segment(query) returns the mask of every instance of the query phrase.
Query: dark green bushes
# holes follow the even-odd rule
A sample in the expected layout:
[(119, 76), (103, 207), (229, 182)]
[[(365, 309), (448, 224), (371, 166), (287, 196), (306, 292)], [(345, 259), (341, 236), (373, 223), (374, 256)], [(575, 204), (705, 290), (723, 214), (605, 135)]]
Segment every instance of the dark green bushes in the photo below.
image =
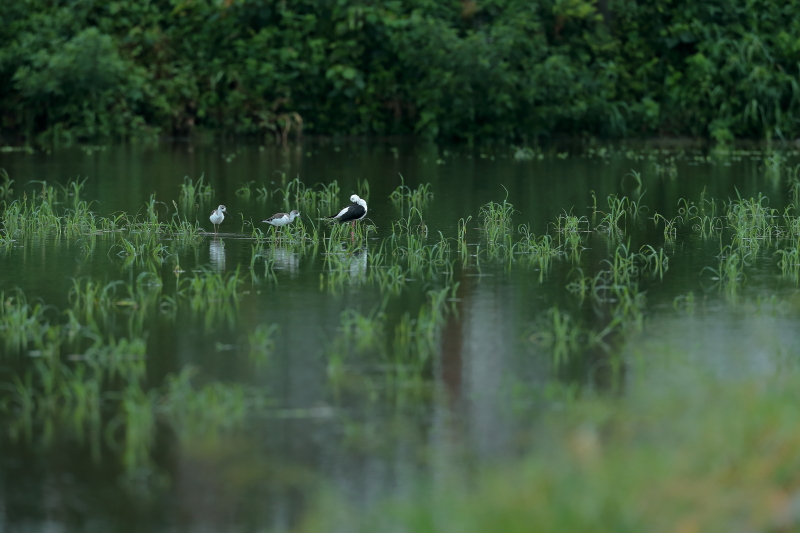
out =
[(266, 135), (280, 139), (304, 129), (315, 133), (369, 135), (415, 134), (442, 139), (522, 139), (555, 134), (613, 136), (657, 134), (707, 136), (723, 141), (738, 137), (795, 137), (798, 133), (798, 67), (800, 56), (800, 7), (776, 1), (736, 0), (679, 1), (493, 0), (478, 1), (308, 0), (27, 0), (0, 4), (0, 119), (6, 141), (141, 137), (159, 134), (184, 135), (200, 128), (223, 134)]

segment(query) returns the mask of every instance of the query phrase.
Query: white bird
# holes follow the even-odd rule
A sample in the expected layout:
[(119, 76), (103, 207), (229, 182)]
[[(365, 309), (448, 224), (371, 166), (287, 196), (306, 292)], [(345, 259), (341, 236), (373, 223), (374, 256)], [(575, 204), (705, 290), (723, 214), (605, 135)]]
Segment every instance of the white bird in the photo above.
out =
[(275, 214), (268, 218), (261, 221), (276, 227), (281, 227), (286, 225), (294, 221), (294, 219), (300, 215), (300, 212), (297, 210), (293, 210), (289, 213), (279, 213)]
[(219, 224), (221, 224), (224, 219), (224, 213), (227, 212), (225, 205), (219, 205), (217, 209), (213, 210), (209, 218), (213, 225), (215, 229), (215, 236), (217, 233)]
[(340, 222), (351, 222), (354, 227), (355, 221), (362, 220), (367, 214), (367, 202), (358, 196), (359, 195), (354, 194), (350, 198), (351, 204), (343, 209), (337, 214), (327, 218), (334, 219)]

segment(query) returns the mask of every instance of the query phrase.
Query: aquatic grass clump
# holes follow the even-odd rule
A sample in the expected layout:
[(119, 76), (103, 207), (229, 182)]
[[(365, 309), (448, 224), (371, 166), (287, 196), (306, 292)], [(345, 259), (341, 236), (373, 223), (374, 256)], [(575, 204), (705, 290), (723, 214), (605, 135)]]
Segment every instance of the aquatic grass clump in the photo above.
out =
[(800, 282), (800, 247), (796, 243), (795, 245), (785, 249), (779, 250), (776, 253), (781, 257), (778, 263), (784, 277), (794, 280), (796, 284)]
[(8, 355), (19, 355), (30, 345), (42, 350), (50, 328), (50, 323), (45, 314), (47, 307), (40, 303), (29, 304), (23, 292), (18, 291), (16, 295), (7, 296), (4, 292), (0, 292), (0, 338), (3, 342), (4, 353)]
[(558, 216), (557, 220), (554, 226), (556, 232), (559, 237), (559, 245), (563, 244), (569, 251), (577, 251), (583, 248), (583, 237), (591, 232), (589, 221), (587, 217), (579, 217), (567, 212)]
[(601, 220), (598, 228), (605, 232), (610, 236), (620, 238), (626, 229), (624, 223), (621, 226), (621, 220), (625, 219), (630, 207), (630, 200), (626, 197), (621, 197), (612, 194), (607, 197), (609, 209), (608, 213), (601, 213), (605, 216)]
[(156, 264), (162, 263), (170, 254), (169, 248), (162, 243), (157, 235), (150, 233), (145, 233), (133, 232), (127, 235), (130, 239), (124, 237), (120, 237), (117, 243), (112, 247), (110, 251), (118, 249), (117, 255), (126, 259), (126, 267), (135, 262), (138, 264), (144, 265), (153, 260)]
[(406, 271), (398, 264), (394, 264), (388, 267), (381, 267), (373, 264), (369, 270), (368, 279), (373, 285), (377, 285), (382, 294), (388, 294), (394, 296), (398, 296), (406, 286), (407, 279), (410, 273)]
[(502, 204), (494, 202), (490, 202), (480, 207), (479, 217), (482, 221), (482, 228), (490, 255), (497, 255), (501, 249), (511, 251), (513, 247), (512, 243), (511, 226), (511, 221), (514, 210), (513, 205), (505, 199)]
[(7, 236), (16, 237), (26, 237), (36, 235), (60, 235), (63, 230), (60, 217), (54, 211), (50, 201), (42, 200), (37, 203), (36, 199), (23, 198), (22, 200), (15, 200), (5, 206), (0, 219)]
[(401, 174), (401, 184), (390, 194), (389, 198), (396, 208), (402, 211), (414, 208), (422, 211), (433, 198), (433, 193), (429, 191), (431, 183), (420, 184), (416, 189), (411, 189), (409, 186), (405, 185), (403, 176)]
[[(663, 233), (665, 242), (670, 243), (674, 242), (677, 235), (677, 224), (682, 223), (683, 219), (680, 215), (672, 219), (668, 219), (656, 212), (653, 217), (654, 223), (657, 229), (660, 220), (664, 225)], [(713, 225), (708, 228), (709, 233), (705, 234), (705, 221), (701, 221), (703, 228), (703, 234), (707, 236), (713, 229)]]
[(776, 222), (778, 218), (776, 210), (766, 206), (767, 198), (759, 194), (758, 198), (740, 199), (729, 203), (727, 214), (727, 223), (734, 230), (733, 245), (757, 249), (761, 242), (768, 242), (780, 232)]
[[(367, 240), (369, 233), (375, 231), (375, 226), (364, 221), (359, 221), (354, 226), (349, 223), (330, 222), (328, 237), (323, 239), (325, 254), (340, 253), (342, 249), (352, 252), (363, 248)], [(314, 235), (318, 237), (316, 230)]]
[(722, 292), (723, 290), (729, 298), (735, 302), (737, 298), (739, 289), (746, 279), (744, 268), (748, 264), (747, 259), (750, 254), (741, 248), (735, 248), (730, 245), (725, 245), (722, 248), (718, 257), (719, 261), (717, 269), (707, 266), (702, 271), (709, 270), (712, 275), (712, 279)]
[(168, 223), (164, 225), (164, 236), (171, 239), (181, 246), (186, 246), (195, 244), (199, 244), (203, 240), (201, 234), (202, 230), (197, 220), (193, 223), (186, 218), (181, 218), (176, 212)]
[(58, 184), (62, 191), (64, 197), (70, 199), (69, 203), (76, 207), (82, 202), (81, 197), (82, 192), (88, 179), (89, 178), (79, 179), (69, 179), (66, 186)]
[(182, 185), (181, 183), (179, 202), (189, 209), (196, 204), (208, 199), (212, 193), (211, 185), (204, 182), (204, 174), (203, 174), (195, 181), (185, 175)]
[(34, 428), (43, 428), (45, 437), (52, 434), (56, 424), (69, 429), (80, 443), (89, 440), (95, 460), (99, 458), (101, 429), (104, 399), (100, 383), (93, 374), (84, 367), (71, 368), (55, 359), (50, 361), (38, 359), (25, 370), (24, 374), (13, 374), (0, 390), (0, 411), (7, 415), (7, 434), (14, 440), (24, 438), (29, 441), (33, 438)]
[(209, 270), (203, 270), (199, 275), (180, 279), (178, 294), (189, 301), (191, 310), (197, 314), (202, 313), (206, 327), (210, 329), (219, 319), (225, 318), (232, 323), (235, 313), (239, 306), (239, 285), (243, 282), (237, 266), (236, 271), (228, 273), (220, 273)]
[(4, 168), (0, 168), (0, 199), (6, 199), (10, 198), (13, 193), (13, 189), (12, 186), (14, 182), (10, 177), (8, 173)]
[(192, 366), (186, 366), (179, 373), (168, 376), (160, 388), (151, 391), (151, 396), (156, 400), (151, 403), (153, 414), (161, 421), (169, 423), (176, 431), (181, 440), (202, 436), (215, 439), (224, 434), (240, 428), (247, 418), (259, 413), (265, 414), (276, 405), (268, 388), (248, 386), (242, 384), (214, 382), (199, 386), (192, 385), (192, 380), (198, 373), (198, 369)]
[(450, 310), (447, 305), (447, 299), (455, 296), (459, 283), (453, 285), (427, 291), (427, 304), (421, 307), (415, 318), (409, 313), (404, 313), (396, 327), (392, 348), (392, 360), (395, 364), (410, 365), (418, 372), (422, 371), (433, 358), (438, 349), (439, 336), (441, 328)]
[(95, 234), (99, 232), (97, 224), (98, 218), (90, 211), (88, 202), (82, 201), (76, 201), (73, 209), (67, 209), (63, 217), (64, 230), (67, 236), (73, 236)]
[[(68, 295), (72, 310), (80, 321), (98, 331), (100, 325), (104, 326), (109, 325), (117, 299), (116, 295), (117, 287), (121, 285), (123, 281), (115, 281), (103, 284), (89, 278), (73, 279)], [(99, 319), (101, 323), (97, 324)]]
[(258, 364), (264, 364), (274, 354), (276, 346), (275, 336), (281, 327), (277, 323), (271, 324), (260, 324), (248, 335), (249, 355), (250, 359)]
[(582, 344), (582, 337), (585, 336), (583, 328), (579, 326), (568, 312), (561, 310), (557, 307), (550, 308), (537, 320), (528, 336), (529, 341), (543, 348), (551, 350), (553, 363), (557, 368), (580, 351)]
[[(540, 270), (539, 282), (543, 281), (545, 275), (550, 269), (553, 259), (565, 254), (561, 245), (557, 244), (551, 235), (546, 234), (538, 237), (532, 233), (528, 225), (520, 225), (518, 230), (522, 237), (512, 248), (512, 253), (523, 255), (531, 261), (537, 262)], [(579, 254), (579, 248), (572, 248), (573, 252)]]
[(283, 197), (283, 202), (287, 209), (298, 209), (302, 211), (309, 212), (328, 210), (335, 208), (340, 200), (341, 190), (337, 181), (335, 180), (328, 184), (318, 184), (321, 190), (315, 190), (311, 187), (307, 187), (298, 177), (288, 182), (285, 188), (278, 188), (275, 192), (281, 193)]
[(146, 360), (147, 344), (145, 338), (122, 338), (118, 339), (111, 337), (104, 339), (100, 339), (80, 355), (73, 355), (70, 359), (74, 361), (82, 361), (91, 369), (99, 381), (106, 382), (119, 378), (130, 384), (143, 382), (146, 374)]
[(235, 192), (236, 196), (240, 197), (244, 199), (250, 199), (252, 192), (251, 188), (254, 182), (253, 181), (249, 181), (239, 187)]
[(766, 179), (774, 183), (778, 183), (789, 170), (786, 165), (788, 159), (786, 155), (779, 151), (774, 151), (766, 157), (762, 158), (762, 162), (764, 167), (764, 174)]
[(386, 300), (366, 314), (350, 309), (344, 311), (341, 316), (341, 325), (336, 336), (326, 350), (328, 381), (337, 400), (344, 393), (366, 394), (375, 400), (384, 399), (399, 405), (429, 398), (431, 383), (427, 375), (439, 346), (441, 331), (447, 316), (452, 312), (451, 301), (455, 295), (458, 287), (457, 283), (427, 292), (427, 301), (416, 314), (406, 312), (392, 323), (384, 310)]
[(643, 258), (648, 268), (661, 279), (663, 279), (663, 275), (669, 269), (668, 264), (669, 260), (665, 253), (663, 248), (656, 250), (652, 245), (645, 245), (640, 248), (639, 256)]

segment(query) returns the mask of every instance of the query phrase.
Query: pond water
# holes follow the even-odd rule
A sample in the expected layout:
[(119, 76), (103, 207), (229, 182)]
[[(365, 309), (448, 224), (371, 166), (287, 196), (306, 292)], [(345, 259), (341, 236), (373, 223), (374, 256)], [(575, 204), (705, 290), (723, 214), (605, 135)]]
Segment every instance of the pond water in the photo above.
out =
[[(623, 395), (632, 381), (658, 388), (682, 386), (654, 362), (675, 353), (711, 374), (731, 377), (772, 372), (800, 342), (797, 244), (800, 230), (795, 209), (797, 151), (759, 147), (714, 149), (685, 145), (568, 146), (519, 151), (510, 147), (447, 148), (403, 142), (310, 142), (288, 147), (175, 142), (156, 146), (80, 147), (33, 153), (4, 150), (0, 162), (13, 182), (5, 199), (0, 247), (2, 389), (0, 450), (0, 521), (8, 531), (280, 531), (295, 527), (320, 493), (332, 493), (360, 510), (428, 481), (528, 453), (539, 416), (582, 394)], [(369, 201), (369, 216), (354, 229), (320, 220), (337, 212), (355, 192)], [(274, 213), (298, 208), (303, 216), (278, 234), (259, 221)], [(13, 203), (51, 207), (55, 218), (14, 212)], [(230, 211), (215, 237), (207, 215), (221, 203)], [(186, 191), (201, 178), (209, 190)], [(35, 221), (17, 229), (13, 220)]]

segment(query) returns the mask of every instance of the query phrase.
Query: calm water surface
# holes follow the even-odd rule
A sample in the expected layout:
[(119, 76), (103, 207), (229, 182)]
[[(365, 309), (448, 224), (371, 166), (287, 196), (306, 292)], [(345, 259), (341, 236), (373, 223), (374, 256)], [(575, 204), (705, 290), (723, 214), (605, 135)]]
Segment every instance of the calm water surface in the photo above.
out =
[[(786, 179), (769, 179), (763, 151), (712, 152), (694, 147), (663, 148), (643, 145), (599, 148), (573, 147), (549, 150), (531, 160), (515, 161), (513, 148), (448, 149), (404, 143), (308, 143), (287, 148), (179, 143), (148, 147), (72, 148), (43, 153), (0, 152), (0, 164), (14, 181), (14, 198), (36, 194), (42, 185), (87, 178), (81, 195), (98, 215), (142, 212), (152, 194), (164, 221), (175, 211), (184, 179), (203, 176), (214, 192), (187, 214), (209, 232), (208, 213), (220, 203), (230, 210), (217, 238), (205, 233), (194, 244), (165, 243), (170, 252), (163, 261), (125, 261), (116, 235), (29, 238), (0, 252), (0, 291), (23, 290), (29, 302), (40, 301), (60, 311), (70, 306), (69, 291), (76, 279), (135, 282), (142, 271), (154, 271), (163, 281), (163, 294), (173, 296), (180, 279), (207, 270), (242, 275), (238, 308), (209, 317), (179, 303), (174, 320), (147, 319), (146, 389), (160, 387), (167, 376), (193, 365), (195, 384), (241, 384), (268, 390), (269, 406), (234, 428), (204, 423), (201, 412), (180, 428), (161, 421), (143, 457), (130, 459), (118, 427), (83, 439), (58, 424), (36, 423), (28, 433), (18, 430), (13, 412), (6, 413), (0, 455), (0, 520), (7, 531), (256, 531), (292, 529), (319, 493), (330, 490), (362, 510), (389, 496), (414, 490), (416, 483), (471, 471), (476, 465), (511, 459), (528, 450), (541, 411), (556, 408), (564, 389), (624, 395), (626, 383), (634, 379), (660, 387), (681, 386), (676, 378), (652, 369), (646, 361), (678, 353), (710, 372), (735, 376), (774, 371), (785, 351), (797, 351), (800, 302), (794, 280), (782, 277), (775, 246), (762, 246), (747, 258), (742, 281), (736, 293), (721, 289), (714, 279), (722, 245), (731, 242), (728, 234), (705, 239), (690, 222), (677, 224), (675, 238), (665, 242), (663, 223), (655, 226), (654, 213), (671, 219), (681, 214), (680, 198), (699, 205), (703, 194), (721, 201), (765, 195), (779, 212), (792, 200)], [(556, 364), (550, 347), (530, 341), (536, 326), (554, 305), (596, 332), (612, 322), (608, 312), (566, 290), (578, 267), (591, 276), (602, 270), (620, 243), (637, 252), (645, 243), (665, 252), (669, 262), (663, 278), (647, 271), (638, 275), (638, 288), (644, 292), (642, 326), (608, 338), (608, 346)], [(368, 180), (369, 220), (375, 227), (363, 251), (330, 259), (323, 248), (268, 247), (254, 262), (253, 225), (275, 212), (293, 209), (274, 191), (296, 177), (309, 186), (338, 182), (341, 203), (302, 215), (306, 228), (328, 228), (319, 218), (336, 212)], [(451, 241), (452, 277), (443, 268), (404, 273), (404, 289), (393, 295), (367, 280), (376, 254), (392, 233), (392, 223), (406, 216), (388, 197), (402, 182), (413, 188), (429, 182), (433, 198), (422, 210), (429, 246), (442, 237)], [(349, 309), (367, 317), (380, 312), (385, 343), (406, 335), (429, 301), (428, 292), (458, 285), (448, 298), (446, 319), (436, 331), (436, 350), (418, 377), (400, 378), (402, 363), (385, 354), (340, 354), (343, 321)], [(560, 215), (586, 216), (580, 259), (556, 258), (548, 268), (517, 253), (505, 258), (488, 255), (479, 217), (481, 205), (506, 199), (514, 207), (512, 229), (526, 223), (536, 235), (556, 234), (554, 224)], [(597, 228), (609, 194), (628, 197), (647, 207), (639, 217), (625, 217), (623, 237), (616, 240)], [(277, 324), (274, 350), (262, 361), (249, 356), (249, 338), (257, 328)], [(27, 358), (5, 360), (6, 385), (43, 359), (33, 350)], [(467, 218), (468, 258), (457, 252), (458, 222)], [(786, 169), (797, 163), (794, 151), (782, 151)], [(268, 199), (256, 197), (260, 186), (274, 192)], [(249, 198), (236, 192), (252, 182)], [(406, 258), (393, 260), (406, 269)]]

